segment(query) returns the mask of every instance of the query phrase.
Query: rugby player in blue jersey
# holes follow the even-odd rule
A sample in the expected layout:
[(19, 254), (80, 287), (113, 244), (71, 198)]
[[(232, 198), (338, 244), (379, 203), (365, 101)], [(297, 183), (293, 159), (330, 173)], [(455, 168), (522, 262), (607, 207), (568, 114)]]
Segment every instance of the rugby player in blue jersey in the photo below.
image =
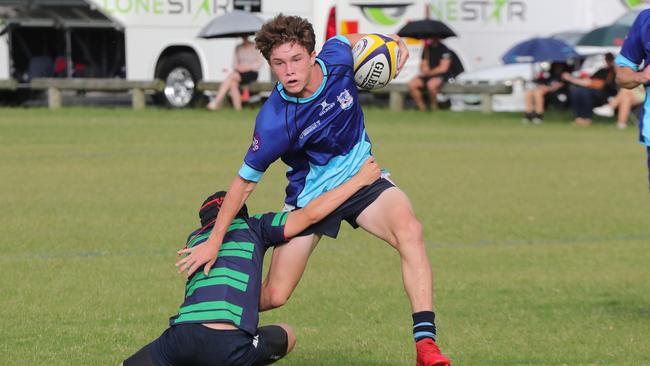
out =
[[(184, 301), (177, 315), (170, 318), (170, 327), (157, 339), (124, 361), (122, 366), (180, 366), (185, 365), (200, 366), (205, 365), (236, 366), (265, 365), (275, 362), (291, 351), (297, 340), (290, 326), (283, 324), (258, 327), (263, 255), (269, 247), (281, 244), (327, 216), (362, 187), (372, 184), (380, 175), (379, 167), (371, 156), (364, 164), (357, 174), (345, 183), (313, 200), (302, 209), (286, 212), (262, 214), (249, 217), (244, 204), (228, 229), (220, 249), (218, 261), (205, 272), (197, 272), (187, 280)], [(221, 191), (207, 198), (203, 203), (199, 211), (202, 226), (190, 234), (186, 247), (179, 253), (185, 253), (203, 245), (213, 229), (215, 220), (225, 197), (225, 192)]]
[(648, 176), (650, 182), (650, 115), (647, 110), (650, 106), (650, 99), (648, 96), (648, 91), (650, 80), (650, 49), (648, 46), (650, 43), (650, 8), (640, 12), (629, 31), (623, 45), (620, 53), (614, 61), (617, 65), (616, 76), (616, 81), (622, 88), (633, 89), (640, 85), (644, 85), (646, 90), (645, 102), (641, 112), (639, 127), (640, 131), (639, 138), (640, 143), (646, 147), (647, 155)]
[[(193, 249), (183, 263), (177, 263), (181, 272), (186, 271), (190, 274), (206, 263), (210, 266), (217, 257), (225, 233), (235, 215), (259, 182), (269, 165), (279, 159), (288, 165), (285, 210), (305, 207), (311, 200), (343, 183), (355, 174), (365, 159), (371, 155), (371, 143), (365, 129), (363, 112), (359, 103), (353, 72), (352, 47), (365, 35), (361, 34), (337, 36), (326, 41), (318, 55), (314, 51), (315, 37), (311, 23), (299, 17), (280, 15), (265, 24), (256, 36), (256, 45), (269, 64), (279, 82), (257, 116), (252, 142), (237, 176), (233, 180), (213, 230), (205, 245)], [(432, 298), (433, 289), (431, 267), (426, 253), (421, 225), (415, 216), (408, 197), (388, 179), (381, 178), (356, 194), (332, 214), (286, 245), (274, 249), (269, 273), (262, 287), (260, 309), (265, 310), (283, 305), (299, 282), (309, 257), (322, 235), (336, 237), (343, 219), (355, 228), (359, 226), (393, 246), (400, 254), (404, 286), (411, 304), (414, 338), (416, 342), (417, 365), (450, 365), (449, 361), (440, 351), (435, 342), (436, 332)], [(399, 42), (401, 58), (398, 73), (408, 57), (408, 49), (397, 35), (390, 35)]]

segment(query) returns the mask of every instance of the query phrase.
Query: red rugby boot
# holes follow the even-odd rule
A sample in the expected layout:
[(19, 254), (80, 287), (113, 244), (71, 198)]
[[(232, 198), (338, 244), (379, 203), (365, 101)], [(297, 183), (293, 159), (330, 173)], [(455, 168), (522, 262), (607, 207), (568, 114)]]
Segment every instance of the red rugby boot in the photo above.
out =
[(432, 339), (428, 338), (424, 338), (416, 343), (417, 357), (416, 366), (451, 366), (451, 362), (440, 350), (436, 344)]

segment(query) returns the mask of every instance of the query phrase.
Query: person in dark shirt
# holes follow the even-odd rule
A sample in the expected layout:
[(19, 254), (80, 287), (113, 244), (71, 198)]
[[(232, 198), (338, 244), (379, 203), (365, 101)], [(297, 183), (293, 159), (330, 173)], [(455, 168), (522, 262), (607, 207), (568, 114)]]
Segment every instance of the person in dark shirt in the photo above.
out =
[(542, 123), (543, 117), (545, 107), (545, 99), (548, 93), (556, 93), (564, 88), (566, 84), (562, 78), (562, 74), (568, 70), (568, 65), (564, 62), (553, 62), (550, 67), (550, 70), (543, 72), (534, 80), (535, 84), (534, 88), (527, 90), (525, 95), (526, 109), (524, 118), (524, 122)]
[(423, 50), (419, 73), (416, 77), (408, 82), (409, 91), (419, 110), (423, 111), (426, 110), (422, 89), (426, 88), (428, 90), (430, 107), (433, 110), (437, 109), (437, 95), (444, 83), (460, 74), (464, 70), (461, 62), (457, 55), (440, 41), (437, 37), (425, 41), (425, 46)]
[(593, 109), (594, 107), (607, 103), (607, 98), (616, 95), (617, 91), (617, 87), (615, 83), (616, 73), (615, 75), (614, 57), (610, 52), (605, 55), (606, 66), (600, 69), (588, 78), (579, 78), (574, 76), (567, 72), (562, 74), (562, 79), (570, 83), (570, 89), (571, 105), (575, 118), (575, 124), (583, 126), (592, 124)]
[[(265, 365), (275, 362), (290, 352), (296, 341), (292, 328), (286, 324), (269, 325), (258, 328), (262, 270), (264, 255), (268, 248), (281, 244), (322, 220), (361, 189), (379, 179), (380, 168), (371, 156), (363, 164), (359, 172), (344, 183), (314, 199), (303, 208), (288, 212), (276, 212), (249, 216), (245, 204), (240, 210), (227, 231), (220, 249), (218, 259), (206, 275), (202, 269), (188, 277), (184, 293), (184, 300), (177, 315), (170, 318), (170, 327), (157, 339), (124, 361), (120, 366), (177, 366), (186, 365), (201, 366), (205, 365), (236, 366)], [(218, 213), (227, 192), (221, 191), (208, 197), (203, 203), (199, 211), (201, 226), (189, 235), (184, 249), (180, 250), (179, 254), (187, 253), (191, 248), (204, 244), (213, 228)]]

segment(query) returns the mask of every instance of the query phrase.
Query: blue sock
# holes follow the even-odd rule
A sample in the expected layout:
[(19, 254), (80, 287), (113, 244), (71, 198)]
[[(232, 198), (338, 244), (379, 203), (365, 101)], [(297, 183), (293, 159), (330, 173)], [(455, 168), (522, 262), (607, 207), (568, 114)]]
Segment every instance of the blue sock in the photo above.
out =
[(435, 314), (433, 311), (422, 311), (412, 314), (413, 322), (413, 332), (415, 343), (425, 338), (429, 338), (435, 341), (436, 337)]

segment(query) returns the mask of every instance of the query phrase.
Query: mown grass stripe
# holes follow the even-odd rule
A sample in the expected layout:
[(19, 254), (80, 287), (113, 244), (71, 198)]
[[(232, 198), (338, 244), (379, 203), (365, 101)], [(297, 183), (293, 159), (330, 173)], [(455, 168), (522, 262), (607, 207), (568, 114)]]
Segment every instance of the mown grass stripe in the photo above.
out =
[(199, 311), (218, 310), (227, 310), (237, 315), (241, 316), (243, 312), (243, 308), (239, 306), (226, 301), (208, 301), (199, 303), (185, 306), (180, 308), (179, 313), (180, 314)]

